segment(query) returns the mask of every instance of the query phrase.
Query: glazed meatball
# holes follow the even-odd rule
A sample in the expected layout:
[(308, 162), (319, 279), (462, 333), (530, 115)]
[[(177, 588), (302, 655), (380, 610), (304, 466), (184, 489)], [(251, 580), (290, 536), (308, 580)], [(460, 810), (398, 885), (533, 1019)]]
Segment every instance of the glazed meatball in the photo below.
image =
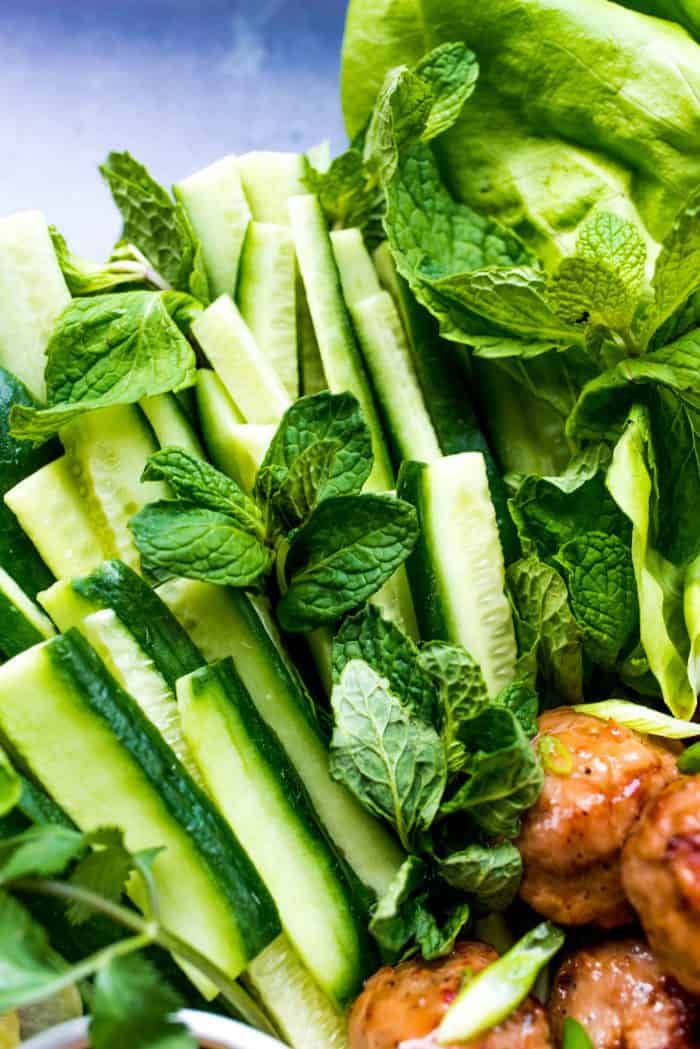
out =
[(622, 871), (625, 890), (641, 921), (653, 949), (663, 967), (693, 994), (700, 995), (700, 775), (678, 778), (649, 804), (624, 849)]
[(696, 1049), (700, 1044), (700, 1005), (671, 978), (664, 973), (648, 946), (642, 940), (627, 939), (616, 942), (607, 942), (578, 951), (565, 960), (558, 972), (549, 1002), (549, 1016), (552, 1032), (557, 1044), (561, 1043), (565, 1018), (570, 1017), (580, 1021), (596, 1049)]
[(647, 801), (656, 796), (677, 773), (673, 756), (659, 745), (615, 723), (580, 714), (566, 707), (545, 712), (539, 719), (539, 739), (553, 737), (559, 756), (566, 755), (561, 772), (545, 771), (545, 783), (539, 799), (526, 816), (518, 843), (525, 866), (520, 896), (538, 912), (558, 922), (573, 925), (595, 923), (604, 927), (620, 926), (631, 920), (632, 914), (621, 886), (620, 857), (623, 843)]
[[(349, 1049), (396, 1049), (402, 1041), (428, 1037), (439, 1025), (445, 1012), (461, 987), (465, 969), (478, 972), (499, 957), (491, 947), (477, 942), (459, 942), (449, 956), (429, 963), (418, 959), (406, 961), (395, 967), (385, 967), (369, 979), (351, 1011), (349, 1025)], [(553, 1046), (544, 1009), (531, 997), (502, 1024), (476, 1039), (461, 1045), (458, 1049), (549, 1049)]]

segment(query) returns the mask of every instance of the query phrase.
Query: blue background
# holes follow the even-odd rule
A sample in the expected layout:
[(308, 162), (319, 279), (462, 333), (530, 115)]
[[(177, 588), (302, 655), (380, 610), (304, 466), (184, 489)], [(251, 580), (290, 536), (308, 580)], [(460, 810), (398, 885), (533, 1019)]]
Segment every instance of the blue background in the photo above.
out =
[(40, 208), (62, 231), (76, 250), (96, 257), (106, 255), (119, 230), (119, 220), (96, 167), (111, 149), (129, 149), (160, 180), (169, 184), (226, 153), (260, 149), (304, 149), (327, 137), (337, 151), (344, 139), (339, 103), (338, 70), (345, 0), (75, 0), (0, 0), (0, 214), (27, 207)]

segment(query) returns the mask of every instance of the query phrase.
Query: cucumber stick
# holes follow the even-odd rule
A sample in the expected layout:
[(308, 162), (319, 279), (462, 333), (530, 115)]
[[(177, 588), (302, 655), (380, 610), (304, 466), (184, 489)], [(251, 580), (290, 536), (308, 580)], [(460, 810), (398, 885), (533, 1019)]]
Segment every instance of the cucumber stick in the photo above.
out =
[(40, 400), (44, 400), (46, 391), (44, 379), (46, 345), (57, 317), (70, 301), (70, 294), (58, 264), (44, 215), (37, 211), (22, 211), (0, 220), (0, 347), (0, 364), (21, 379), (32, 394)]
[(249, 203), (253, 219), (258, 222), (289, 225), (287, 202), (290, 197), (306, 192), (303, 182), (304, 169), (303, 156), (297, 153), (287, 152), (254, 151), (238, 157), (237, 164), (244, 190)]
[(312, 711), (312, 704), (296, 671), (284, 654), (270, 617), (263, 617), (242, 592), (190, 580), (174, 580), (158, 587), (158, 592), (209, 662), (232, 656), (239, 675), (263, 719), (273, 728), (302, 780), (317, 814), (332, 840), (362, 883), (379, 897), (386, 892), (402, 861), (402, 854), (392, 836), (368, 814), (347, 790), (330, 777), (327, 748)]
[(269, 223), (251, 222), (243, 250), (236, 298), (242, 315), (262, 352), (267, 357), (292, 399), (299, 397), (299, 373), (297, 359), (296, 305), (296, 264), (293, 238), (288, 227)]
[[(42, 785), (80, 829), (88, 831), (106, 825), (122, 827), (129, 849), (164, 847), (152, 866), (165, 926), (196, 947), (234, 979), (279, 933), (278, 915), (270, 896), (236, 838), (126, 692), (111, 677), (90, 645), (73, 629), (18, 656), (0, 668), (0, 727)], [(32, 696), (32, 718), (26, 718), (26, 695)]]
[(355, 227), (331, 232), (330, 236), (334, 256), (339, 273), (345, 302), (350, 310), (359, 302), (375, 295), (382, 290), (372, 258), (365, 245), (362, 232)]
[(215, 372), (208, 369), (200, 369), (197, 374), (197, 401), (203, 435), (209, 456), (216, 467), (231, 477), (247, 492), (252, 491), (257, 471), (275, 432), (275, 425), (246, 423)]
[(193, 335), (246, 421), (256, 423), (277, 423), (291, 403), (291, 399), (270, 362), (261, 351), (248, 326), (230, 297), (223, 295), (197, 317), (192, 326)]
[(225, 293), (231, 295), (235, 293), (239, 261), (251, 214), (242, 185), (236, 156), (227, 156), (177, 183), (173, 188), (175, 196), (182, 204), (199, 240), (213, 298)]
[(11, 657), (54, 635), (55, 631), (51, 621), (41, 610), (24, 592), (15, 581), (4, 569), (0, 568), (0, 651), (7, 657)]
[(103, 537), (95, 528), (66, 456), (62, 456), (29, 476), (5, 494), (5, 501), (15, 515), (23, 529), (35, 545), (46, 565), (57, 578), (68, 577), (85, 573), (96, 567), (109, 553), (103, 546)]
[(204, 451), (197, 435), (180, 402), (175, 394), (167, 393), (144, 398), (139, 402), (139, 406), (151, 426), (160, 447), (178, 447), (198, 458), (204, 458)]
[(289, 199), (289, 213), (296, 246), (297, 257), (328, 385), (332, 392), (350, 391), (357, 398), (372, 435), (374, 462), (368, 485), (372, 490), (389, 490), (394, 486), (393, 471), (379, 417), (343, 297), (340, 279), (324, 217), (317, 196), (307, 194)]
[(407, 562), (422, 637), (427, 640), (439, 639), (462, 644), (479, 664), (491, 696), (513, 680), (517, 650), (511, 611), (505, 592), (505, 571), (498, 529), (483, 456), (473, 452), (446, 457), (429, 464), (406, 462), (401, 468), (398, 493), (416, 507), (421, 528), (420, 540)]
[(61, 436), (80, 497), (107, 556), (116, 556), (135, 567), (139, 566), (140, 560), (128, 523), (131, 518), (145, 503), (168, 497), (168, 488), (162, 483), (141, 483), (140, 478), (147, 459), (158, 447), (139, 409), (132, 405), (121, 405), (91, 412), (64, 427)]
[(278, 907), (283, 927), (295, 948), (324, 991), (340, 1005), (357, 991), (366, 972), (366, 936), (338, 861), (317, 826), (315, 816), (303, 785), (276, 736), (260, 715), (236, 671), (231, 658), (201, 669), (177, 681), (177, 692), (184, 733), (213, 799), (255, 864)]

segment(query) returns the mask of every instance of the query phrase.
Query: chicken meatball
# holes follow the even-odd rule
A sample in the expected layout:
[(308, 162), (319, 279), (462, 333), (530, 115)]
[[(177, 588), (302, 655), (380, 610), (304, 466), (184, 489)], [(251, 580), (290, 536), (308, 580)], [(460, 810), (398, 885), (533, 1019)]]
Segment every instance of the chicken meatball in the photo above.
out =
[(566, 1017), (572, 1017), (581, 1023), (596, 1049), (696, 1049), (700, 1044), (700, 1004), (692, 998), (671, 978), (666, 975), (647, 945), (641, 940), (626, 939), (616, 942), (607, 942), (577, 951), (565, 960), (557, 974), (549, 1003), (549, 1016), (552, 1032), (557, 1044), (561, 1043)]
[(632, 914), (623, 891), (621, 879), (621, 847), (647, 801), (656, 796), (677, 773), (673, 756), (661, 746), (617, 724), (577, 713), (569, 708), (557, 708), (540, 716), (538, 741), (546, 740), (559, 756), (560, 771), (545, 770), (545, 781), (541, 796), (525, 817), (518, 845), (525, 865), (520, 896), (538, 912), (560, 923), (574, 925), (595, 923), (603, 927), (619, 926), (631, 920)]
[[(491, 947), (477, 942), (460, 942), (449, 956), (432, 962), (413, 959), (392, 967), (384, 967), (368, 980), (363, 991), (352, 1008), (349, 1023), (349, 1049), (395, 1049), (403, 1041), (427, 1037), (438, 1027), (447, 1009), (459, 990), (466, 968), (476, 973), (499, 957)], [(474, 1040), (460, 1045), (459, 1049), (553, 1049), (544, 1008), (530, 997), (506, 1021)]]
[(622, 873), (625, 890), (641, 921), (653, 950), (666, 971), (693, 994), (700, 995), (700, 775), (680, 778), (670, 785), (650, 803), (626, 844), (623, 855)]

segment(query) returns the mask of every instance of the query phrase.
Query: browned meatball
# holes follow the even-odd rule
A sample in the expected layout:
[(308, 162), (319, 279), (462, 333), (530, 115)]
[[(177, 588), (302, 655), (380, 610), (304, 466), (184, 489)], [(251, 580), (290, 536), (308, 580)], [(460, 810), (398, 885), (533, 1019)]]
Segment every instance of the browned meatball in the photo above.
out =
[(596, 923), (607, 928), (627, 923), (632, 916), (620, 882), (620, 850), (644, 806), (677, 774), (673, 757), (662, 747), (613, 722), (579, 714), (566, 707), (546, 712), (539, 718), (539, 738), (553, 736), (567, 760), (561, 773), (546, 770), (542, 794), (525, 819), (518, 844), (525, 869), (520, 894), (537, 912), (564, 924)]
[[(403, 1041), (426, 1037), (435, 1031), (460, 988), (466, 968), (475, 973), (484, 968), (499, 956), (490, 946), (476, 942), (459, 942), (449, 956), (430, 963), (414, 958), (395, 967), (384, 967), (369, 979), (351, 1011), (349, 1025), (349, 1049), (395, 1049)], [(544, 1009), (534, 999), (530, 998), (503, 1023), (477, 1039), (462, 1044), (458, 1049), (549, 1049), (553, 1046)]]
[(631, 902), (638, 913), (651, 945), (662, 966), (693, 994), (700, 995), (700, 775), (679, 778), (650, 803), (624, 849), (622, 871), (624, 887)]
[(608, 942), (580, 950), (565, 960), (558, 972), (549, 1002), (549, 1016), (552, 1032), (557, 1044), (562, 1040), (565, 1019), (570, 1016), (582, 1024), (596, 1049), (697, 1049), (700, 1044), (700, 1005), (671, 978), (664, 973), (648, 946), (642, 940), (626, 939), (616, 942)]

